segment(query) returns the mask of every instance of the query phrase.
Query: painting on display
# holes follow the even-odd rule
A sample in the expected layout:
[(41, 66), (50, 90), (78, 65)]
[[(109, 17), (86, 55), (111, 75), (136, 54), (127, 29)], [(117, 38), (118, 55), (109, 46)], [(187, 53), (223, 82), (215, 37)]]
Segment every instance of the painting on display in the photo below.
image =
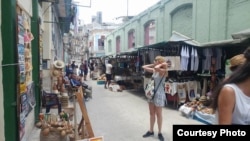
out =
[(33, 82), (27, 86), (27, 99), (29, 104), (33, 109), (36, 104), (35, 97), (34, 87), (34, 83)]
[(25, 123), (26, 117), (24, 113), (22, 111), (20, 115), (19, 129), (19, 136), (20, 140), (24, 140), (25, 128)]
[(19, 74), (20, 78), (19, 76), (20, 82), (20, 83), (24, 83), (25, 81), (25, 64), (24, 49), (24, 45), (22, 44), (18, 44), (18, 56), (19, 70)]
[(20, 98), (21, 102), (20, 100), (21, 108), (21, 113), (25, 115), (27, 117), (30, 112), (32, 108), (29, 103), (28, 100), (27, 93), (25, 93), (21, 95), (21, 100)]

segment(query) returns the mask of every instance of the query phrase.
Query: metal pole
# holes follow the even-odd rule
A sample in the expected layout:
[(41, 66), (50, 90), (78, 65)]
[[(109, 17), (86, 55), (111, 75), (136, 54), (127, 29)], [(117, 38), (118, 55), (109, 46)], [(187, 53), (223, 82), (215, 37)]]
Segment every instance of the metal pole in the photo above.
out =
[(127, 19), (128, 17), (128, 9), (129, 5), (128, 7), (129, 1), (130, 0), (127, 0)]

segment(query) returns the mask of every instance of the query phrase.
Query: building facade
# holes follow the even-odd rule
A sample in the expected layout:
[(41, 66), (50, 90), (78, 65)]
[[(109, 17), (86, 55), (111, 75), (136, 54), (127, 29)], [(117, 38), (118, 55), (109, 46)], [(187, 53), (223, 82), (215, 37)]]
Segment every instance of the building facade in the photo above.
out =
[[(250, 14), (250, 9), (248, 8), (250, 5), (250, 0), (208, 0), (204, 1), (198, 0), (161, 0), (156, 4), (134, 17), (122, 26), (113, 31), (106, 37), (105, 42), (105, 55), (112, 55), (121, 52), (127, 51), (131, 46), (136, 48), (164, 41), (168, 41), (171, 36), (173, 31), (176, 31), (201, 43), (231, 39), (231, 34), (244, 30), (249, 29), (250, 19), (249, 12)], [(132, 33), (134, 37), (130, 37)]]
[(2, 127), (0, 130), (0, 141), (22, 141), (27, 139), (37, 120), (39, 120), (39, 115), (41, 107), (41, 90), (47, 86), (42, 85), (44, 75), (45, 76), (49, 76), (48, 70), (55, 59), (64, 60), (63, 35), (69, 32), (70, 24), (76, 15), (72, 11), (71, 0), (63, 1), (65, 0), (54, 0), (54, 2), (46, 0), (13, 0), (9, 1), (0, 1), (1, 11), (0, 9), (1, 16), (0, 20), (1, 24), (0, 39), (0, 58), (1, 62), (0, 77), (0, 103), (2, 110), (0, 110), (0, 123)]
[(104, 42), (106, 38), (106, 36), (110, 34), (111, 32), (120, 26), (120, 24), (110, 23), (101, 23), (103, 24), (95, 23), (91, 23), (93, 24), (85, 25), (84, 27), (85, 31), (85, 35), (87, 35), (87, 44), (89, 55), (90, 57), (94, 57), (105, 56), (105, 49)]

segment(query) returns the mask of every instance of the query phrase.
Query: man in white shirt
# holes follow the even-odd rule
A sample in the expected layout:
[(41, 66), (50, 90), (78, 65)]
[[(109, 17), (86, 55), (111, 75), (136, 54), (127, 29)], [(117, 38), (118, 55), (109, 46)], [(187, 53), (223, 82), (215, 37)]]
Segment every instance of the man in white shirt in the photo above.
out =
[(113, 67), (110, 60), (108, 60), (108, 61), (105, 66), (106, 66), (106, 81), (104, 87), (106, 89), (107, 89), (107, 85), (108, 83), (108, 88), (111, 82), (111, 78), (112, 68)]

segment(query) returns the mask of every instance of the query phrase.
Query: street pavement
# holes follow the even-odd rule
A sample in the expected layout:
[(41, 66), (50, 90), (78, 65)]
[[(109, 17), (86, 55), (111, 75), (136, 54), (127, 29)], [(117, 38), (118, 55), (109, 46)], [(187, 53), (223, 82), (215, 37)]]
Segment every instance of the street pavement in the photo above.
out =
[[(149, 127), (149, 113), (148, 104), (142, 90), (125, 90), (121, 92), (113, 92), (107, 89), (104, 89), (104, 85), (98, 85), (96, 80), (87, 80), (86, 83), (92, 87), (93, 91), (93, 98), (85, 102), (87, 111), (94, 134), (96, 137), (103, 136), (105, 141), (158, 141), (157, 132), (157, 123), (154, 128), (155, 135), (151, 137), (146, 138), (142, 138), (142, 135), (148, 131)], [(168, 105), (163, 108), (163, 120), (162, 133), (166, 141), (172, 141), (173, 135), (172, 131), (173, 129), (173, 125), (180, 124), (204, 124), (200, 122), (189, 118), (183, 117), (177, 109), (175, 109)], [(40, 130), (35, 127), (28, 141), (39, 141)], [(78, 104), (76, 104), (77, 118), (77, 123), (79, 123), (81, 119), (81, 112)]]

